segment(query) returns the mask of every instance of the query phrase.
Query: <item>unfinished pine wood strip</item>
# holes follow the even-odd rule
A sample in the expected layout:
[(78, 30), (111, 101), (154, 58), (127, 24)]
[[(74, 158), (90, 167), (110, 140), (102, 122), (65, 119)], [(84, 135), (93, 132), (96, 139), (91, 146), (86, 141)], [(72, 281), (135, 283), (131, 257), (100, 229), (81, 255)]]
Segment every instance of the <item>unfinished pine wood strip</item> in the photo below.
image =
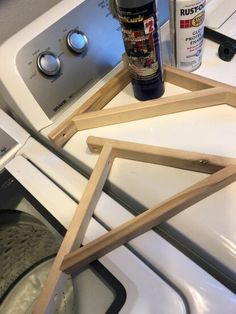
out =
[(67, 255), (65, 257), (62, 263), (61, 269), (65, 272), (70, 274), (81, 269), (93, 261), (99, 258), (125, 243), (147, 231), (164, 221), (179, 213), (190, 206), (212, 194), (233, 182), (236, 180), (236, 166), (234, 165), (223, 169), (211, 175), (198, 183), (168, 199), (168, 200), (164, 202), (152, 209), (150, 209), (95, 240)]
[(80, 114), (76, 112), (76, 114), (67, 119), (61, 124), (51, 132), (49, 133), (48, 138), (54, 142), (57, 145), (61, 147), (77, 132), (77, 129), (74, 124), (72, 120), (75, 115)]
[(128, 69), (124, 67), (113, 77), (106, 83), (90, 98), (79, 108), (79, 113), (87, 112), (90, 111), (99, 110), (101, 109), (118, 94), (121, 90), (127, 86), (130, 81), (130, 77), (128, 73)]
[(66, 119), (47, 136), (58, 145), (63, 146), (73, 134), (75, 134), (77, 130), (75, 128), (72, 122), (72, 118), (82, 113), (101, 109), (108, 103), (124, 88), (125, 88), (130, 81), (130, 76), (129, 76), (127, 68), (123, 68), (106, 83), (91, 97), (83, 104), (71, 115)]
[(84, 193), (78, 206), (77, 207), (71, 223), (60, 248), (51, 269), (47, 280), (34, 308), (33, 313), (38, 314), (44, 313), (49, 314), (54, 313), (56, 305), (60, 298), (63, 291), (67, 276), (61, 272), (60, 267), (65, 255), (72, 251), (72, 249), (81, 245), (83, 239), (98, 200), (100, 196), (102, 189), (111, 167), (113, 158), (112, 153), (112, 147), (108, 144), (104, 146), (104, 147), (100, 155), (93, 172), (89, 180)]
[(170, 83), (184, 88), (193, 91), (210, 88), (211, 87), (220, 87), (224, 88), (229, 91), (234, 92), (235, 92), (236, 88), (230, 85), (211, 79), (204, 77), (194, 73), (187, 72), (183, 70), (172, 67), (168, 65), (165, 65), (164, 70), (165, 68), (165, 81), (169, 82)]
[(204, 173), (213, 173), (229, 165), (236, 165), (236, 158), (232, 158), (188, 151), (175, 149), (156, 146), (131, 142), (98, 137), (88, 136), (87, 143), (90, 150), (95, 153), (100, 153), (104, 145), (109, 144), (113, 147), (114, 157), (122, 158), (144, 162), (156, 164), (188, 170), (196, 171)]
[[(128, 69), (125, 67), (119, 72), (110, 80), (96, 93), (90, 98), (77, 110), (54, 130), (49, 134), (49, 138), (53, 141), (59, 146), (63, 146), (77, 131), (72, 120), (76, 116), (82, 113), (95, 110), (99, 110), (102, 108), (117, 94), (130, 82), (130, 77), (128, 73)], [(166, 80), (171, 83), (185, 88), (191, 90), (195, 91), (201, 89), (205, 89), (216, 86), (221, 87), (226, 89), (232, 93), (229, 98), (230, 104), (232, 103), (236, 105), (235, 97), (231, 97), (232, 95), (236, 95), (235, 88), (231, 86), (209, 79), (200, 76), (192, 73), (188, 73), (182, 70), (174, 68), (170, 66), (166, 65), (164, 68)]]
[(236, 89), (235, 87), (235, 92), (231, 91), (227, 92), (226, 96), (226, 100), (227, 104), (231, 105), (232, 107), (236, 107)]
[(195, 91), (187, 94), (176, 95), (148, 101), (135, 103), (133, 104), (106, 109), (100, 111), (96, 111), (75, 116), (72, 120), (76, 126), (78, 131), (81, 130), (103, 126), (126, 122), (158, 116), (190, 110), (219, 105), (225, 102), (226, 96), (224, 89), (217, 87), (199, 91)]

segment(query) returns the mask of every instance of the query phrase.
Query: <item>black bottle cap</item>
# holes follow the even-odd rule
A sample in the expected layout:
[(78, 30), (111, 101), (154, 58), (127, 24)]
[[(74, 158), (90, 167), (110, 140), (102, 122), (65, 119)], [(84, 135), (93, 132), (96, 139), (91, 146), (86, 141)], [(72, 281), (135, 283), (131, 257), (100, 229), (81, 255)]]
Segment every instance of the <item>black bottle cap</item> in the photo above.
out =
[(218, 52), (219, 57), (223, 60), (228, 62), (231, 61), (231, 60), (235, 54), (236, 50), (236, 48), (232, 42), (228, 41), (224, 42), (222, 42), (219, 47)]

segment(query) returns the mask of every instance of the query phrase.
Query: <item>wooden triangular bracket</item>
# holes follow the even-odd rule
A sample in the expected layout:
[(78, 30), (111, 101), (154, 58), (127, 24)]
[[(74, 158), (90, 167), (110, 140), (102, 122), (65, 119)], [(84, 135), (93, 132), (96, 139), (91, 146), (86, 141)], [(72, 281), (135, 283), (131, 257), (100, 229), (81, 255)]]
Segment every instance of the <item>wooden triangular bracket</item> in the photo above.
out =
[[(98, 259), (112, 250), (149, 230), (157, 225), (179, 213), (190, 206), (212, 194), (230, 184), (236, 180), (236, 159), (218, 156), (190, 152), (122, 141), (93, 137), (88, 137), (87, 142), (91, 152), (100, 153), (99, 157), (77, 209), (53, 265), (47, 281), (34, 310), (34, 313), (53, 313), (55, 306), (55, 294), (59, 297), (62, 292), (66, 277), (66, 273), (70, 274), (83, 268), (96, 259)], [(91, 242), (80, 248), (83, 238), (96, 205), (114, 160), (116, 157), (163, 165), (173, 167), (202, 172), (211, 174), (208, 177), (162, 202), (155, 207), (148, 210)]]
[(173, 113), (213, 106), (225, 104), (236, 107), (236, 88), (192, 73), (188, 73), (182, 70), (171, 67), (166, 65), (164, 69), (165, 73), (165, 81), (178, 86), (182, 87), (191, 91), (190, 93), (186, 93), (143, 102), (139, 102), (127, 105), (123, 105), (113, 108), (101, 110), (130, 82), (130, 80), (127, 68), (124, 68), (110, 80), (90, 98), (77, 110), (54, 130), (49, 134), (49, 138), (59, 146), (63, 146), (77, 131), (101, 126), (125, 122)]

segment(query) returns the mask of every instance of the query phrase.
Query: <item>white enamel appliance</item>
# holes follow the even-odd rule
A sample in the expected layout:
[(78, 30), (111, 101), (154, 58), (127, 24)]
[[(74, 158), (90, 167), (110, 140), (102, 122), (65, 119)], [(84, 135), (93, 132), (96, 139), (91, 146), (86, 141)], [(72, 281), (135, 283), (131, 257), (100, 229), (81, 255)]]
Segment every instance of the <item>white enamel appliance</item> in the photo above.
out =
[[(0, 110), (0, 146), (1, 150), (0, 163), (0, 184), (1, 202), (0, 206), (1, 222), (0, 231), (1, 257), (0, 261), (3, 271), (5, 266), (8, 277), (8, 282), (4, 281), (4, 273), (1, 274), (1, 298), (0, 313), (25, 313), (31, 307), (41, 288), (51, 264), (52, 255), (55, 255), (64, 233), (70, 222), (74, 211), (86, 185), (87, 180), (55, 155), (32, 138), (12, 119)], [(176, 313), (186, 313), (187, 309), (184, 299), (177, 290), (159, 276), (126, 247), (123, 246), (100, 259), (100, 263), (96, 263), (74, 278), (73, 293), (69, 290), (64, 298), (67, 300), (59, 307), (60, 313), (117, 313), (169, 313), (174, 307)], [(125, 210), (108, 196), (104, 192), (97, 206), (96, 212), (106, 212), (112, 209), (119, 212), (121, 217), (127, 215)], [(92, 218), (83, 243), (90, 241), (107, 231), (96, 219)], [(11, 222), (15, 232), (10, 237), (9, 232), (4, 232)], [(34, 232), (29, 233), (29, 238), (25, 238), (29, 226), (33, 226)], [(35, 235), (37, 223), (44, 229)], [(14, 213), (17, 217), (14, 225), (11, 218)], [(44, 233), (51, 233), (46, 239), (42, 238)], [(18, 253), (14, 263), (12, 263), (13, 255)], [(29, 253), (24, 245), (25, 242), (30, 249)], [(39, 260), (30, 258), (37, 254)], [(135, 240), (137, 244), (141, 247), (141, 241)], [(20, 238), (21, 229), (25, 237)], [(41, 249), (42, 256), (38, 254), (42, 245)], [(21, 241), (21, 249), (17, 250)], [(18, 261), (22, 258), (22, 265)], [(49, 242), (42, 244), (43, 240)], [(50, 250), (47, 246), (51, 246), (51, 255)]]
[[(2, 62), (0, 66), (1, 90), (9, 108), (21, 122), (35, 133), (40, 139), (49, 145), (48, 134), (119, 70), (120, 66), (111, 71), (104, 77), (102, 75), (118, 63), (122, 50), (119, 26), (111, 17), (107, 8), (107, 1), (98, 2), (91, 11), (91, 3), (87, 0), (78, 6), (78, 1), (63, 1), (11, 38), (1, 47), (0, 54)], [(236, 184), (232, 185), (195, 205), (156, 229), (138, 238), (138, 243), (131, 241), (132, 249), (156, 271), (163, 274), (166, 280), (172, 282), (184, 298), (192, 313), (234, 313), (236, 309), (236, 278), (235, 274), (236, 264), (236, 240), (235, 236), (236, 222), (234, 215)], [(98, 157), (88, 152), (86, 141), (87, 135), (93, 135), (194, 151), (232, 157), (236, 155), (235, 145), (236, 117), (235, 109), (223, 105), (216, 108), (208, 108), (89, 130), (77, 133), (69, 140), (60, 152), (70, 163), (88, 176)], [(137, 212), (145, 209), (203, 178), (203, 174), (117, 159), (114, 164), (109, 179), (108, 192), (126, 206)], [(204, 49), (202, 66), (195, 72), (232, 85), (236, 85), (235, 58), (229, 63), (222, 62), (217, 56), (217, 44), (206, 40)], [(236, 14), (231, 8), (221, 22), (218, 12), (223, 1), (210, 1), (207, 8), (209, 23), (228, 35), (234, 37), (232, 32)], [(96, 213), (98, 219), (111, 228), (131, 217), (130, 213), (123, 209), (124, 215), (119, 214), (120, 205), (116, 204), (119, 209), (112, 208), (112, 212), (101, 211)], [(109, 103), (108, 107), (135, 102), (130, 85)], [(164, 58), (168, 60), (168, 24), (162, 27), (162, 35)], [(72, 52), (68, 47), (71, 31), (76, 31), (73, 35), (78, 39), (74, 44), (82, 49), (81, 53)], [(107, 38), (99, 26), (98, 17), (107, 25), (113, 25), (113, 31)], [(188, 91), (167, 83), (165, 96)], [(223, 300), (225, 296), (229, 306), (226, 312)], [(105, 44), (96, 49), (96, 44), (101, 41)], [(102, 77), (92, 88), (90, 82), (94, 82)], [(212, 18), (211, 12), (218, 14), (217, 18)], [(115, 38), (115, 46), (109, 41)], [(92, 59), (98, 50), (98, 58)], [(85, 23), (85, 12), (89, 23)], [(117, 54), (110, 52), (112, 47)], [(230, 294), (230, 303), (226, 295)], [(205, 275), (199, 276), (199, 271)], [(80, 81), (84, 76), (84, 83)], [(75, 85), (78, 80), (80, 86)], [(209, 284), (212, 279), (214, 283)]]

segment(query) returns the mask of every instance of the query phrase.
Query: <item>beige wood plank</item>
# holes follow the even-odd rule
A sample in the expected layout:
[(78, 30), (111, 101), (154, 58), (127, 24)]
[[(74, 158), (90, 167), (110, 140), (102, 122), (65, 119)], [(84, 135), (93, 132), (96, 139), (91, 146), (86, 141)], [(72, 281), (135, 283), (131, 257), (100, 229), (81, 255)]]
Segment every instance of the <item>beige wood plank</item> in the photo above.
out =
[(106, 83), (91, 97), (79, 108), (79, 113), (98, 110), (102, 109), (105, 105), (115, 97), (121, 90), (127, 86), (130, 81), (130, 76), (129, 76), (127, 68), (123, 68)]
[(130, 77), (129, 77), (127, 68), (123, 68), (106, 83), (91, 97), (83, 104), (71, 115), (66, 119), (57, 127), (49, 134), (49, 138), (53, 141), (59, 146), (63, 146), (73, 134), (75, 134), (77, 130), (72, 122), (72, 118), (82, 113), (101, 109), (117, 95), (130, 81)]
[(214, 173), (222, 168), (232, 164), (236, 165), (236, 158), (232, 158), (220, 156), (174, 149), (156, 146), (124, 141), (98, 137), (88, 136), (87, 143), (90, 150), (95, 153), (100, 153), (104, 145), (109, 144), (113, 147), (114, 157), (125, 158), (127, 159), (173, 167), (178, 168), (206, 173)]
[[(70, 139), (72, 135), (76, 133), (78, 129), (74, 126), (73, 118), (78, 116), (82, 113), (89, 112), (96, 110), (97, 111), (101, 109), (116, 95), (130, 82), (130, 78), (127, 67), (125, 67), (119, 72), (91, 97), (77, 110), (65, 120), (49, 134), (49, 138), (57, 144), (57, 145), (62, 146)], [(167, 65), (166, 64), (164, 68), (165, 74), (165, 80), (171, 83), (176, 85), (190, 90), (195, 91), (203, 89), (208, 89), (214, 87), (219, 87), (223, 88), (230, 93), (227, 98), (230, 105), (236, 106), (236, 88), (229, 85), (225, 84), (200, 76), (193, 73), (189, 73), (179, 69)], [(205, 98), (203, 102), (207, 101)]]
[(170, 83), (184, 88), (193, 91), (204, 89), (212, 87), (220, 87), (224, 88), (229, 91), (235, 93), (236, 88), (230, 85), (222, 83), (218, 81), (204, 77), (194, 73), (189, 72), (169, 66), (170, 65), (165, 65), (164, 70), (165, 68), (165, 81), (169, 82)]
[(95, 260), (99, 258), (123, 244), (149, 230), (162, 222), (172, 217), (190, 206), (212, 194), (233, 182), (236, 180), (236, 167), (235, 165), (229, 166), (211, 175), (198, 183), (168, 199), (169, 200), (163, 202), (154, 208), (150, 209), (95, 240), (67, 255), (65, 257), (62, 263), (61, 269), (67, 273), (72, 273), (79, 270)]
[(236, 107), (236, 89), (235, 87), (235, 92), (231, 91), (227, 92), (226, 99), (226, 103), (232, 106), (232, 107)]
[(75, 117), (71, 120), (75, 123), (77, 130), (82, 130), (92, 128), (108, 125), (126, 122), (130, 121), (158, 116), (190, 110), (212, 106), (219, 105), (225, 102), (226, 96), (224, 89), (217, 87), (194, 92), (186, 94), (176, 95), (148, 101), (135, 103), (129, 105), (106, 109), (82, 114)]
[(67, 276), (60, 271), (60, 267), (65, 255), (69, 253), (72, 249), (81, 245), (83, 239), (97, 202), (100, 196), (102, 189), (111, 167), (113, 158), (112, 153), (112, 147), (108, 144), (104, 146), (104, 147), (99, 157), (93, 172), (89, 180), (80, 202), (76, 209), (74, 216), (60, 248), (51, 269), (47, 280), (32, 313), (39, 314), (45, 313), (49, 314), (54, 313), (57, 303), (60, 299), (67, 277)]

